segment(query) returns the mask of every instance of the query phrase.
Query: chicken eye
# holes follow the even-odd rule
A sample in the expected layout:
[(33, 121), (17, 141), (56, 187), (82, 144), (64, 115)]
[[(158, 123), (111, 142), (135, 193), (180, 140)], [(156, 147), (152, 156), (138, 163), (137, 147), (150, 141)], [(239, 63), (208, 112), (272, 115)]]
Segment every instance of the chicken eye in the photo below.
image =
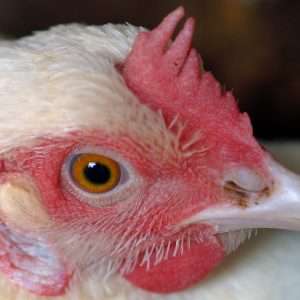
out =
[(115, 161), (105, 156), (98, 154), (85, 153), (75, 156), (71, 164), (71, 173), (73, 181), (82, 189), (88, 192), (93, 193), (104, 193), (109, 191), (113, 189), (119, 182), (121, 173), (119, 164)]

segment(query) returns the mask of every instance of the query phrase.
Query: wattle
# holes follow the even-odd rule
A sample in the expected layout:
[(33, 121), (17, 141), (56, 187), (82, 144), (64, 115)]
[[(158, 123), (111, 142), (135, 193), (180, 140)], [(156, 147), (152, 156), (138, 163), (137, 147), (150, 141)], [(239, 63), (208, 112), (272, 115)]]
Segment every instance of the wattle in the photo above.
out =
[(208, 275), (223, 259), (225, 255), (224, 248), (216, 238), (212, 237), (210, 241), (205, 241), (201, 243), (192, 243), (190, 248), (185, 250), (183, 254), (175, 257), (172, 256), (155, 266), (151, 264), (151, 268), (147, 270), (146, 266), (137, 266), (134, 271), (124, 277), (134, 285), (143, 289), (156, 293), (170, 293), (186, 289), (197, 283)]

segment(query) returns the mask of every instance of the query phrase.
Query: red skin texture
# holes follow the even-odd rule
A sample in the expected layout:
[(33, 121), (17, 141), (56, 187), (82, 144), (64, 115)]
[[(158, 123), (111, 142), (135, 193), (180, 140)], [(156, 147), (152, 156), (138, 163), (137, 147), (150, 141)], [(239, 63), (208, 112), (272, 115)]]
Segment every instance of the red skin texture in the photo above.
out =
[[(167, 203), (172, 209), (166, 217), (168, 224), (175, 224), (212, 204), (216, 203), (218, 199), (223, 198), (222, 191), (215, 183), (216, 179), (209, 180), (205, 171), (199, 169), (198, 166), (202, 160), (201, 157), (197, 163), (196, 159), (179, 161), (175, 166), (171, 163), (160, 161), (150, 153), (146, 155), (138, 150), (140, 147), (128, 137), (109, 137), (98, 131), (91, 133), (79, 132), (60, 138), (43, 141), (31, 149), (25, 149), (21, 151), (16, 151), (14, 155), (14, 160), (6, 163), (7, 172), (25, 173), (33, 178), (41, 194), (41, 198), (49, 213), (61, 221), (70, 221), (84, 215), (97, 216), (99, 212), (112, 214), (122, 206), (127, 206), (128, 204), (121, 203), (99, 208), (92, 207), (60, 189), (60, 184), (61, 168), (67, 156), (73, 151), (84, 147), (88, 145), (95, 147), (99, 147), (116, 151), (132, 164), (138, 175), (143, 178), (142, 192), (147, 195), (150, 187), (153, 194), (158, 194), (159, 203)], [(177, 196), (173, 195), (171, 199), (167, 196), (167, 186), (174, 181), (179, 185), (176, 191)], [(152, 211), (148, 211), (147, 219), (152, 215), (156, 215), (158, 207), (154, 206)], [(156, 186), (157, 180), (161, 180), (160, 185)], [(139, 199), (127, 199), (133, 202)], [(160, 190), (163, 185), (166, 190)], [(62, 213), (66, 210), (67, 214)], [(172, 208), (176, 205), (176, 209)]]
[(193, 244), (190, 249), (185, 251), (184, 255), (177, 257), (172, 257), (156, 266), (152, 266), (148, 271), (145, 266), (139, 266), (132, 272), (125, 276), (129, 281), (138, 286), (149, 291), (163, 293), (168, 293), (183, 290), (194, 285), (207, 276), (211, 271), (214, 268), (224, 259), (224, 252), (222, 247), (220, 244), (211, 242), (211, 243), (204, 242), (200, 245)]
[[(148, 212), (138, 219), (139, 224), (144, 224), (145, 230), (155, 217), (160, 214), (160, 218), (152, 228), (152, 234), (158, 236), (166, 232), (166, 227), (176, 224), (215, 203), (227, 200), (221, 186), (217, 184), (220, 179), (208, 173), (206, 168), (197, 168), (203, 161), (202, 156), (198, 162), (195, 158), (190, 160), (186, 159), (175, 164), (161, 161), (151, 153), (141, 153), (137, 144), (128, 137), (109, 137), (100, 131), (88, 132), (77, 132), (65, 137), (41, 141), (34, 147), (30, 149), (21, 149), (11, 153), (11, 159), (5, 163), (6, 171), (10, 173), (25, 174), (31, 177), (40, 192), (42, 201), (50, 216), (53, 216), (58, 223), (68, 223), (86, 216), (92, 220), (98, 220), (105, 216), (112, 219), (117, 212), (124, 210), (126, 216), (126, 211), (131, 205), (142, 201), (142, 208)], [(84, 203), (62, 188), (60, 177), (62, 166), (67, 156), (73, 151), (87, 145), (109, 149), (117, 152), (129, 162), (143, 180), (139, 195), (146, 195), (145, 199), (135, 198), (135, 196), (115, 204), (97, 208)], [(143, 267), (139, 267), (126, 278), (138, 287), (159, 293), (167, 293), (187, 288), (202, 279), (222, 261), (224, 257), (223, 245), (212, 235), (210, 241), (206, 241), (201, 244), (192, 244), (190, 249), (185, 251), (184, 255), (169, 259), (154, 267), (149, 273)], [(125, 230), (132, 222), (130, 214), (122, 225)], [(43, 290), (44, 295), (53, 293), (54, 287), (49, 286), (47, 290)], [(175, 181), (177, 186), (168, 186)], [(156, 205), (152, 205), (154, 201), (158, 201)], [(206, 230), (200, 226), (199, 230)], [(178, 273), (174, 275), (174, 268)], [(152, 194), (156, 195), (153, 200)], [(37, 287), (36, 292), (41, 288)]]
[[(157, 179), (157, 166), (150, 162), (145, 161), (135, 149), (139, 149), (134, 143), (125, 145), (125, 139), (101, 139), (101, 133), (95, 133), (85, 136), (75, 132), (75, 136), (82, 136), (80, 143), (73, 137), (42, 142), (34, 149), (16, 152), (14, 161), (6, 164), (7, 168), (10, 172), (24, 172), (34, 180), (41, 194), (41, 198), (49, 214), (55, 217), (58, 222), (70, 222), (75, 221), (79, 218), (90, 215), (91, 219), (95, 217), (100, 218), (104, 214), (112, 215), (121, 207), (122, 203), (106, 207), (98, 208), (92, 207), (77, 199), (62, 190), (60, 186), (60, 174), (63, 162), (68, 154), (75, 149), (87, 145), (99, 146), (111, 149), (117, 150), (129, 159), (128, 154), (131, 153), (131, 162), (142, 177), (148, 181), (148, 185), (153, 184), (151, 179)], [(192, 243), (191, 248), (182, 255), (167, 260), (154, 267), (149, 273), (143, 267), (139, 267), (132, 273), (125, 277), (134, 284), (144, 289), (155, 292), (164, 293), (173, 292), (190, 287), (208, 274), (210, 270), (220, 263), (224, 257), (223, 247), (213, 236), (210, 242), (206, 241), (199, 245)], [(166, 190), (156, 191), (152, 186), (152, 190), (155, 194), (162, 195), (160, 200), (168, 206), (177, 208), (173, 208), (164, 215), (164, 220), (159, 221), (160, 227), (153, 227), (153, 233), (160, 234), (162, 224), (168, 225), (177, 223), (195, 212), (207, 207), (207, 203), (199, 201), (198, 195), (199, 191), (193, 192), (192, 176), (188, 176), (185, 190), (180, 187), (176, 198), (166, 200)], [(175, 177), (177, 172), (180, 180), (184, 181), (182, 166), (177, 171), (171, 166), (165, 166), (168, 172), (160, 175), (164, 178)], [(146, 222), (142, 218), (140, 222), (145, 222), (145, 227), (162, 208), (154, 206), (146, 215)], [(54, 288), (49, 287), (41, 292), (44, 296), (54, 294)], [(124, 223), (124, 228), (130, 225), (131, 219)], [(134, 198), (129, 200), (133, 202), (140, 201)], [(198, 176), (194, 179), (197, 186)], [(177, 269), (177, 276), (173, 271)], [(159, 170), (164, 169), (160, 165)], [(146, 188), (143, 193), (147, 193)]]

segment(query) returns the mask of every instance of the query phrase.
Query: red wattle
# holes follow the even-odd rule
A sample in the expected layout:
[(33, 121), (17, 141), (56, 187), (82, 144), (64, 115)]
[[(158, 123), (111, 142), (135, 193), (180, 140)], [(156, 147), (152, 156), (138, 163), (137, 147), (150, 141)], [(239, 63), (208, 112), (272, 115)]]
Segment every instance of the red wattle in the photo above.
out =
[(223, 246), (216, 240), (209, 242), (204, 242), (200, 244), (193, 243), (189, 249), (185, 249), (183, 255), (175, 257), (171, 257), (155, 266), (151, 264), (151, 268), (147, 270), (145, 265), (136, 267), (132, 273), (125, 275), (125, 278), (134, 285), (143, 289), (156, 293), (170, 293), (182, 290), (190, 287), (208, 275), (223, 259), (225, 254)]

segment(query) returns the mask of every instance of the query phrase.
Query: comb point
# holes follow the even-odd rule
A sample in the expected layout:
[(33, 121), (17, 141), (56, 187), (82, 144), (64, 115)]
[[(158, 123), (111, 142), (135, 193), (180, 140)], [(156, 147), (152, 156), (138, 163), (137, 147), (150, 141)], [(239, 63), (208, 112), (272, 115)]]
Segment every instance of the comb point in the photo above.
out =
[(179, 22), (183, 17), (185, 13), (183, 7), (180, 6), (175, 10), (165, 17), (162, 21), (155, 29), (150, 32), (151, 35), (152, 45), (157, 47), (164, 48), (166, 43), (170, 40)]
[(183, 66), (188, 57), (192, 42), (194, 30), (194, 23), (195, 23), (193, 18), (189, 18), (185, 23), (183, 29), (180, 31), (175, 40), (167, 51), (165, 55), (165, 59), (169, 65), (173, 65), (173, 67), (175, 70), (175, 74), (178, 74)]

